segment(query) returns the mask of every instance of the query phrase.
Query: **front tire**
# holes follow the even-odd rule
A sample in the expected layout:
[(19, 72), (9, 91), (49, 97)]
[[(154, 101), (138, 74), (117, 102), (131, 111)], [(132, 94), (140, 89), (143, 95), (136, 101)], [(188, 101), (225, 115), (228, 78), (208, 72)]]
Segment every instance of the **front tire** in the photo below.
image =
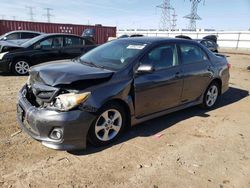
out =
[(216, 104), (218, 100), (220, 94), (219, 90), (220, 88), (218, 83), (216, 82), (214, 82), (210, 84), (207, 89), (204, 95), (204, 97), (202, 107), (208, 109), (213, 108)]
[(99, 114), (91, 126), (88, 135), (88, 139), (91, 144), (97, 147), (102, 146), (108, 145), (112, 143), (116, 140), (117, 140), (124, 130), (126, 123), (126, 117), (124, 109), (119, 105), (117, 104), (109, 104), (105, 106), (100, 110)]
[(26, 60), (16, 60), (12, 65), (12, 72), (16, 75), (22, 76), (24, 75), (28, 75), (29, 70), (30, 66), (29, 62)]

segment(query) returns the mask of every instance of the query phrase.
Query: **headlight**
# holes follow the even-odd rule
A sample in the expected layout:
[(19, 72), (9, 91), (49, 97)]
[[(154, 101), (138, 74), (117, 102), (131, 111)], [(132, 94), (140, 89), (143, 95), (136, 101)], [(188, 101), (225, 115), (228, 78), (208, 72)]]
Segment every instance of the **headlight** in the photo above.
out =
[(0, 53), (0, 60), (2, 60), (5, 54), (9, 53), (7, 52), (3, 52), (5, 53)]
[(77, 94), (73, 93), (58, 95), (60, 96), (56, 97), (56, 102), (55, 100), (54, 106), (57, 110), (64, 111), (69, 111), (69, 110), (74, 108), (81, 104), (81, 103), (85, 102), (91, 93), (89, 92), (85, 92), (87, 93)]

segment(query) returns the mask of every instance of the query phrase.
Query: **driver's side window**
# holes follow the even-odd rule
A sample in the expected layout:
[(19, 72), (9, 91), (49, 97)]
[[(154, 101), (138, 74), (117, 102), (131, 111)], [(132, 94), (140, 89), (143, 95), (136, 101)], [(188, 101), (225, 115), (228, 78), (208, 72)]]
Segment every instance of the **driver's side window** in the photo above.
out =
[(153, 66), (155, 70), (159, 70), (176, 66), (178, 65), (178, 55), (176, 45), (164, 45), (155, 48), (149, 52), (145, 55), (141, 62), (141, 64), (147, 65), (151, 65)]
[(35, 49), (41, 48), (42, 49), (48, 49), (59, 48), (63, 46), (63, 38), (61, 37), (56, 37), (52, 38), (48, 38), (40, 42), (35, 45)]

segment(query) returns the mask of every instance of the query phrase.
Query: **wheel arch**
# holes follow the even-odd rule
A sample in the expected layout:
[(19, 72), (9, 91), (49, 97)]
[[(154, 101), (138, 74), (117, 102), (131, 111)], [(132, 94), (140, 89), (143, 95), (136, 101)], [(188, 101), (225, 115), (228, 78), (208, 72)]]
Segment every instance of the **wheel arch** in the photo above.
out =
[(13, 57), (9, 66), (9, 67), (11, 70), (13, 65), (16, 61), (21, 60), (26, 60), (30, 65), (30, 57), (26, 56), (16, 56), (18, 57)]

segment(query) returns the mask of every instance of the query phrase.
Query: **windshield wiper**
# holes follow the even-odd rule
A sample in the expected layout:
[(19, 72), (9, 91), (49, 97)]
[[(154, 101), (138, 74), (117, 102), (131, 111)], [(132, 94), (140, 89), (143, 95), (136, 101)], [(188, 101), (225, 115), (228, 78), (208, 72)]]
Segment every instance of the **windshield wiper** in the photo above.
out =
[(84, 63), (93, 67), (95, 67), (105, 69), (104, 66), (98, 65), (92, 62), (81, 61)]

